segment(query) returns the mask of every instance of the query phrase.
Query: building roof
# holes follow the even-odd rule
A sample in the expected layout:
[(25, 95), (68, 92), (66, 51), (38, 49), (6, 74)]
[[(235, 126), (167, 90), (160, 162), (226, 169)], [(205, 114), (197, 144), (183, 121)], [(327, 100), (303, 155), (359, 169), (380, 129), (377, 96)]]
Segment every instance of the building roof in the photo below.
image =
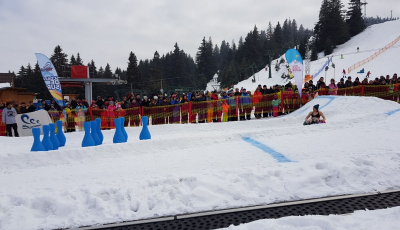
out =
[(27, 90), (28, 89), (24, 88), (10, 87), (3, 87), (5, 88), (0, 88), (0, 91), (18, 91), (22, 92)]
[(12, 83), (13, 81), (14, 76), (15, 78), (15, 74), (11, 73), (0, 73), (0, 83)]

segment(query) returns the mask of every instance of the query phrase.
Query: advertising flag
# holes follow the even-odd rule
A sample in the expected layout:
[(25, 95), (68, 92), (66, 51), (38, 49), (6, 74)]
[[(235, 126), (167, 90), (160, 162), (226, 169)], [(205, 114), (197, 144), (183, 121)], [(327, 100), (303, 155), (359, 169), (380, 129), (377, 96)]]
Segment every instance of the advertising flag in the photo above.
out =
[(288, 51), (287, 49), (285, 56), (288, 63), (299, 92), (301, 99), (303, 80), (304, 77), (303, 72), (303, 61), (301, 56), (299, 52), (295, 49), (289, 49)]
[(54, 66), (50, 60), (44, 55), (40, 53), (35, 53), (44, 81), (49, 91), (59, 106), (63, 107), (63, 99), (61, 85), (58, 79), (58, 76)]

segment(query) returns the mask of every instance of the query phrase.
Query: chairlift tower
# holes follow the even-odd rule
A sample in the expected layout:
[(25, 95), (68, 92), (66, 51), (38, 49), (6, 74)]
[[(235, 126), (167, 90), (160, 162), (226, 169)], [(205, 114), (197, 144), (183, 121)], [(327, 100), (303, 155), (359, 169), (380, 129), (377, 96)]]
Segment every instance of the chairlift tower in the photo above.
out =
[(364, 20), (366, 17), (366, 6), (368, 3), (367, 4), (366, 0), (363, 1), (365, 2), (361, 2), (361, 6), (364, 6)]

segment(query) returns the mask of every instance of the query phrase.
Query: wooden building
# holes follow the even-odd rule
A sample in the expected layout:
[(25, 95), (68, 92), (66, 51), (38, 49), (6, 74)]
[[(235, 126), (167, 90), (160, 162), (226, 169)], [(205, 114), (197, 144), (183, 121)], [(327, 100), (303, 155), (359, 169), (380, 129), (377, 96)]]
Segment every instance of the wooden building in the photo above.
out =
[[(4, 85), (0, 87), (0, 99), (3, 103), (10, 102), (14, 101), (15, 100), (20, 104), (21, 102), (25, 102), (27, 104), (35, 99), (37, 94), (36, 93), (26, 92), (26, 88), (18, 88), (14, 87), (14, 79), (15, 75), (11, 73), (0, 73), (0, 84)], [(10, 85), (5, 85), (7, 83)]]

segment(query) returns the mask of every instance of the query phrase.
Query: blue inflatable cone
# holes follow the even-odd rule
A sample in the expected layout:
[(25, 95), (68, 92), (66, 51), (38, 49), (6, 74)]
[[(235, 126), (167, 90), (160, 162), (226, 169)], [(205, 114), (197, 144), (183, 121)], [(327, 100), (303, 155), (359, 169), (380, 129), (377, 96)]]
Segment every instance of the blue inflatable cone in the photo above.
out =
[(128, 136), (124, 126), (125, 118), (123, 117), (119, 118), (121, 119), (121, 130), (124, 136), (124, 142), (127, 142), (128, 138)]
[(142, 119), (142, 123), (143, 125), (142, 130), (139, 137), (140, 140), (146, 140), (151, 139), (151, 135), (148, 129), (148, 118), (147, 116), (143, 116)]
[(50, 131), (50, 126), (48, 125), (43, 125), (42, 127), (43, 131), (43, 135), (44, 135), (42, 140), (42, 144), (44, 147), (46, 151), (53, 150), (53, 145), (51, 140), (50, 139), (49, 133)]
[(90, 132), (91, 128), (91, 122), (85, 122), (83, 123), (84, 127), (84, 132), (85, 130), (84, 138), (83, 138), (81, 146), (84, 147), (86, 147), (95, 146), (95, 142)]
[(104, 137), (103, 136), (101, 129), (101, 120), (102, 119), (99, 118), (95, 119), (95, 120), (97, 124), (97, 132), (100, 142), (101, 145), (103, 142)]
[(38, 128), (33, 128), (32, 131), (32, 135), (33, 133), (34, 140), (31, 150), (32, 152), (39, 151), (46, 151), (46, 150), (42, 144), (40, 140), (40, 135), (41, 131), (40, 127), (36, 127)]
[(121, 119), (118, 118), (114, 120), (116, 129), (115, 128), (115, 133), (113, 139), (113, 143), (123, 143), (125, 138), (121, 130)]
[(57, 120), (59, 121), (56, 121), (57, 129), (57, 134), (56, 136), (59, 141), (59, 147), (61, 147), (65, 146), (66, 142), (66, 138), (63, 132), (63, 122), (61, 120)]
[(55, 127), (56, 127), (54, 123), (50, 123), (49, 125), (50, 129), (50, 139), (52, 142), (53, 146), (53, 150), (58, 150), (60, 144), (58, 139), (55, 134)]
[(97, 123), (98, 122), (94, 121), (89, 122), (91, 123), (91, 134), (94, 140), (96, 146), (101, 144), (100, 141), (100, 140), (97, 133)]

